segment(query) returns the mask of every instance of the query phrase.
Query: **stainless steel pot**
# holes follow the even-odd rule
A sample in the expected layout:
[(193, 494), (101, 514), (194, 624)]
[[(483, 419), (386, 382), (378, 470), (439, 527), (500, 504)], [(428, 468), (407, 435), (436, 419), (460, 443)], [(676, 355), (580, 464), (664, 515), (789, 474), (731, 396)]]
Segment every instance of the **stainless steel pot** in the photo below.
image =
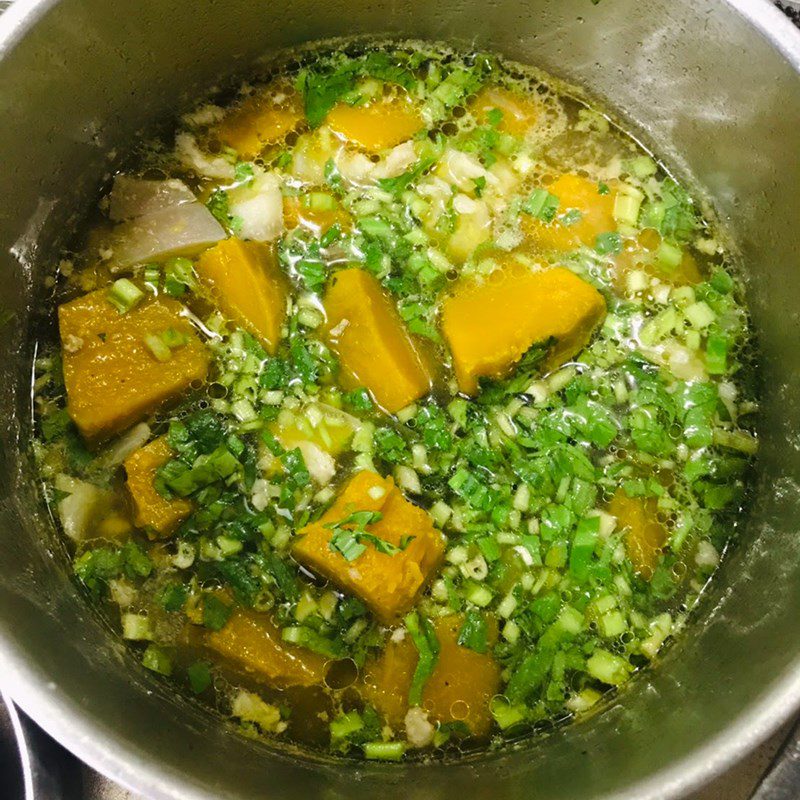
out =
[[(85, 761), (126, 785), (152, 798), (348, 798), (549, 798), (675, 798), (698, 786), (762, 740), (800, 705), (800, 315), (800, 37), (765, 0), (564, 0), (354, 0), (275, 0), (267, 4), (258, 0), (20, 0), (0, 23), (0, 301), (15, 315), (2, 331), (0, 403), (5, 420), (0, 433), (0, 680), (26, 711)], [(695, 181), (732, 233), (750, 272), (750, 299), (763, 353), (764, 401), (758, 491), (752, 518), (740, 529), (740, 545), (724, 564), (696, 622), (654, 671), (644, 673), (600, 715), (509, 751), (467, 764), (387, 767), (330, 763), (282, 754), (232, 735), (207, 713), (182, 700), (137, 666), (89, 609), (67, 576), (64, 555), (36, 492), (30, 465), (30, 322), (43, 297), (42, 278), (101, 181), (136, 137), (173, 115), (186, 98), (229, 72), (243, 72), (257, 54), (316, 38), (378, 32), (477, 44), (537, 65), (585, 87), (620, 112), (647, 143), (669, 157), (678, 174)]]

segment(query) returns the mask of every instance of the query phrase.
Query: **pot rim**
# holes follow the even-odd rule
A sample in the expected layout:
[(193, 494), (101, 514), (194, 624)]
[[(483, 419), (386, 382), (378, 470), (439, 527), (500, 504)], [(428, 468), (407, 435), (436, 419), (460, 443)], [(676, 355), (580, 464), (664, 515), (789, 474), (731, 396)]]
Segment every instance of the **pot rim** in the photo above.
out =
[[(121, 785), (152, 800), (218, 800), (219, 796), (193, 780), (193, 776), (171, 770), (160, 764), (155, 765), (140, 752), (130, 751), (110, 730), (101, 731), (96, 720), (88, 716), (81, 705), (59, 694), (56, 683), (48, 680), (42, 669), (27, 662), (24, 654), (11, 639), (0, 639), (0, 674), (3, 680), (3, 688), (18, 706), (48, 733), (89, 766)], [(788, 669), (766, 688), (759, 699), (743, 709), (734, 722), (704, 745), (679, 761), (620, 791), (606, 796), (602, 800), (676, 800), (690, 790), (698, 789), (730, 767), (771, 735), (800, 708), (800, 670)], [(800, 77), (800, 32), (770, 0), (721, 0), (777, 49)], [(62, 0), (17, 0), (0, 17), (0, 60), (5, 59), (43, 17)]]

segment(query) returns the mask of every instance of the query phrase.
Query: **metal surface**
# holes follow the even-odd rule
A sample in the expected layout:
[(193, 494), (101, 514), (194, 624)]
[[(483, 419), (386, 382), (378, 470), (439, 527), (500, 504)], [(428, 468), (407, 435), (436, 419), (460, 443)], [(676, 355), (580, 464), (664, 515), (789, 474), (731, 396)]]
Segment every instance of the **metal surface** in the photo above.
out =
[[(699, 786), (767, 737), (800, 703), (800, 361), (797, 343), (800, 321), (800, 194), (800, 76), (800, 37), (767, 0), (606, 0), (595, 6), (588, 0), (448, 0), (425, 4), (408, 0), (275, 0), (269, 4), (256, 0), (144, 0), (124, 4), (107, 0), (20, 0), (0, 21), (0, 299), (16, 316), (2, 333), (0, 403), (6, 422), (0, 438), (0, 675), (22, 707), (87, 763), (151, 798), (272, 798), (279, 800), (432, 798), (516, 799), (675, 798)], [(628, 119), (641, 138), (667, 157), (681, 176), (694, 179), (733, 234), (751, 275), (750, 300), (761, 342), (765, 385), (758, 497), (737, 549), (724, 565), (697, 621), (654, 671), (642, 673), (603, 713), (518, 749), (468, 764), (419, 766), (333, 765), (285, 755), (229, 734), (210, 714), (171, 693), (130, 658), (89, 609), (65, 574), (64, 556), (31, 482), (27, 391), (31, 310), (41, 303), (40, 280), (99, 183), (131, 141), (180, 109), (184, 98), (229, 72), (243, 72), (256, 55), (317, 37), (388, 32), (477, 44), (542, 67), (586, 87)]]

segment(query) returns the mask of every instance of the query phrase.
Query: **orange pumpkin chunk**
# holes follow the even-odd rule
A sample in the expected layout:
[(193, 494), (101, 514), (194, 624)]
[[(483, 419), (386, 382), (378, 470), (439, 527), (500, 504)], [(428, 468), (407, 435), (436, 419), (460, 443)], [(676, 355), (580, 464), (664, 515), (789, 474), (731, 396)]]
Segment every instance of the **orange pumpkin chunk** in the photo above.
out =
[(216, 133), (220, 141), (232, 148), (244, 159), (253, 159), (268, 145), (276, 143), (290, 132), (297, 128), (304, 119), (304, 113), (301, 98), (292, 86), (287, 81), (277, 81), (264, 91), (253, 95), (246, 99), (217, 126)]
[[(433, 673), (424, 686), (421, 706), (435, 722), (441, 723), (464, 722), (475, 737), (488, 735), (492, 722), (490, 702), (500, 689), (500, 665), (488, 654), (482, 654), (460, 646), (457, 640), (463, 621), (463, 615), (451, 615), (435, 620), (434, 627), (441, 651)], [(417, 650), (410, 636), (406, 636), (398, 641), (391, 638), (378, 658), (367, 664), (362, 691), (364, 698), (378, 710), (392, 726), (400, 727), (409, 708), (408, 697), (418, 658)], [(496, 639), (496, 626), (490, 626), (489, 645), (493, 645)]]
[[(106, 298), (106, 290), (102, 289), (59, 306), (59, 323), (62, 345), (64, 375), (70, 415), (85, 438), (91, 444), (98, 443), (122, 431), (181, 394), (194, 382), (205, 379), (209, 362), (208, 351), (197, 336), (190, 322), (182, 314), (183, 306), (171, 298), (154, 298), (121, 315)], [(159, 361), (145, 343), (145, 337), (161, 334), (170, 329), (184, 335), (187, 343), (172, 350), (168, 361)]]
[(395, 413), (431, 390), (431, 377), (414, 342), (405, 327), (391, 299), (385, 294), (376, 278), (360, 268), (352, 268), (336, 272), (324, 299), (324, 306), (327, 319), (325, 330), (330, 344), (339, 357), (345, 382), (352, 388), (366, 387), (380, 406), (390, 413)]
[(310, 650), (284, 642), (280, 630), (268, 614), (240, 610), (236, 610), (221, 630), (205, 633), (205, 644), (243, 672), (270, 685), (280, 688), (318, 685), (322, 683), (326, 672), (326, 659)]
[[(616, 192), (612, 186), (606, 194), (601, 194), (598, 183), (570, 173), (560, 177), (546, 188), (550, 193), (560, 200), (555, 220), (546, 222), (523, 212), (519, 217), (522, 231), (530, 242), (543, 251), (557, 250), (562, 252), (575, 249), (582, 245), (594, 248), (598, 234), (616, 231), (617, 224), (614, 218), (614, 208)], [(567, 224), (558, 219), (571, 209), (577, 210), (581, 216), (577, 221)]]
[(134, 511), (134, 523), (137, 527), (145, 529), (152, 538), (162, 538), (170, 535), (192, 511), (191, 501), (181, 498), (169, 500), (161, 496), (156, 490), (154, 484), (157, 469), (171, 459), (174, 454), (167, 441), (166, 436), (162, 436), (138, 450), (125, 460), (124, 465), (127, 477), (126, 485), (132, 500)]
[(231, 238), (222, 241), (202, 255), (196, 265), (196, 272), (203, 283), (211, 289), (216, 304), (224, 314), (256, 336), (270, 354), (274, 354), (278, 344), (286, 311), (287, 283), (280, 268), (274, 248), (264, 243)]
[(538, 104), (528, 96), (499, 87), (488, 87), (481, 90), (472, 102), (469, 109), (480, 125), (490, 124), (488, 114), (495, 109), (503, 113), (496, 129), (521, 139), (537, 120), (540, 110)]
[(452, 354), (459, 389), (468, 394), (476, 394), (480, 377), (497, 379), (505, 376), (526, 351), (535, 344), (555, 340), (546, 363), (552, 368), (571, 358), (586, 345), (594, 329), (605, 315), (605, 301), (597, 290), (566, 268), (555, 268), (536, 272), (521, 264), (512, 262), (483, 278), (468, 278), (460, 282), (442, 305), (442, 329)]
[[(441, 560), (444, 548), (443, 535), (435, 529), (428, 514), (405, 499), (391, 478), (385, 478), (364, 470), (353, 477), (328, 511), (317, 521), (302, 528), (293, 550), (295, 558), (304, 565), (360, 598), (382, 622), (389, 624), (410, 609), (431, 573)], [(366, 532), (399, 547), (406, 536), (414, 537), (404, 548), (393, 554), (381, 553), (373, 544), (367, 541), (363, 552), (350, 562), (338, 550), (330, 549), (334, 530), (329, 525), (340, 523), (352, 514), (359, 511), (379, 512), (382, 518), (365, 526)], [(354, 527), (345, 523), (344, 527)]]
[(359, 106), (352, 106), (345, 103), (339, 103), (327, 114), (326, 122), (335, 135), (368, 151), (376, 153), (395, 146), (409, 139), (424, 126), (420, 112), (406, 95), (394, 95)]
[(667, 531), (657, 516), (658, 510), (657, 501), (654, 497), (644, 498), (631, 498), (620, 488), (615, 493), (610, 502), (608, 509), (610, 514), (616, 517), (618, 525), (621, 529), (626, 529), (625, 539), (628, 556), (634, 567), (635, 571), (647, 580), (651, 578), (658, 564), (662, 549), (667, 539)]

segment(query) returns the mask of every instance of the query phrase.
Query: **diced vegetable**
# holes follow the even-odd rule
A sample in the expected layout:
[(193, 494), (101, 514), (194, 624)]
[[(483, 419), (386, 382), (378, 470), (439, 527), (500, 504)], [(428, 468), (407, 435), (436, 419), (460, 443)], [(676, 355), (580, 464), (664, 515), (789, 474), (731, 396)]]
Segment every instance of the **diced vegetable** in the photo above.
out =
[(122, 270), (139, 263), (166, 258), (171, 255), (196, 253), (225, 237), (225, 231), (205, 206), (198, 202), (189, 189), (180, 181), (152, 181), (120, 176), (116, 180), (110, 198), (111, 218), (121, 220), (103, 246), (111, 253), (112, 268)]
[(235, 224), (230, 224), (241, 237), (260, 242), (274, 241), (283, 231), (283, 199), (280, 179), (276, 173), (259, 170), (253, 179), (245, 184), (227, 192), (228, 213)]
[[(564, 174), (547, 187), (548, 192), (558, 199), (558, 214), (550, 221), (543, 221), (538, 217), (523, 213), (520, 218), (521, 227), (529, 242), (542, 250), (568, 251), (582, 245), (593, 248), (598, 236), (617, 230), (614, 214), (616, 199), (616, 189), (612, 188), (602, 193), (597, 182), (571, 174)], [(561, 219), (571, 210), (575, 210), (577, 214)]]
[(395, 413), (428, 392), (431, 385), (431, 377), (418, 348), (407, 332), (394, 306), (373, 276), (361, 269), (346, 269), (336, 273), (323, 301), (327, 318), (325, 330), (331, 346), (338, 355), (342, 366), (353, 388), (366, 387), (381, 406), (390, 413)]
[(78, 541), (87, 538), (92, 538), (98, 534), (97, 526), (103, 518), (109, 514), (113, 506), (114, 496), (113, 492), (90, 483), (60, 473), (55, 480), (55, 489), (64, 496), (56, 503), (64, 532), (71, 540)]
[(354, 106), (339, 102), (328, 114), (326, 122), (336, 135), (347, 141), (357, 145), (370, 152), (379, 152), (393, 147), (409, 139), (422, 128), (423, 123), (419, 112), (411, 101), (403, 95), (397, 95), (388, 99), (382, 99), (362, 105)]
[[(430, 717), (440, 723), (462, 722), (475, 736), (482, 736), (488, 732), (492, 720), (490, 702), (500, 689), (500, 667), (488, 653), (483, 654), (459, 645), (458, 638), (464, 622), (459, 614), (436, 619), (433, 629), (440, 648), (435, 667), (425, 683), (421, 696), (421, 704), (429, 713)], [(383, 714), (392, 725), (400, 726), (409, 707), (409, 694), (419, 654), (409, 634), (402, 637), (392, 637), (381, 656), (367, 665), (364, 680), (364, 692), (367, 699)], [(494, 645), (497, 636), (496, 625), (489, 629), (489, 646)]]
[(274, 353), (277, 348), (286, 311), (287, 282), (281, 271), (274, 248), (258, 242), (246, 242), (236, 238), (230, 238), (207, 250), (197, 262), (196, 269), (199, 279), (213, 294), (216, 304), (225, 314), (257, 336), (268, 352)]
[(513, 262), (483, 279), (463, 279), (443, 302), (442, 329), (452, 354), (460, 389), (469, 395), (477, 392), (479, 378), (501, 378), (534, 345), (546, 345), (553, 341), (546, 362), (552, 368), (568, 360), (584, 347), (595, 328), (605, 316), (605, 301), (592, 286), (563, 267), (537, 272)]
[[(209, 356), (187, 319), (181, 313), (181, 305), (167, 298), (151, 298), (123, 316), (107, 302), (105, 290), (100, 290), (59, 306), (59, 323), (62, 341), (80, 342), (80, 346), (65, 350), (63, 362), (69, 412), (83, 436), (93, 445), (123, 430), (181, 394), (192, 382), (204, 380), (208, 368)], [(187, 344), (174, 352), (168, 364), (155, 360), (144, 342), (145, 336), (170, 328), (183, 332), (187, 338)]]
[(181, 498), (167, 499), (159, 494), (154, 485), (157, 469), (174, 457), (166, 437), (162, 436), (137, 451), (126, 459), (124, 466), (127, 476), (126, 485), (133, 503), (135, 524), (146, 531), (155, 538), (163, 538), (169, 536), (175, 529), (192, 511), (192, 502)]
[(320, 684), (325, 676), (327, 659), (307, 649), (286, 643), (270, 615), (236, 610), (220, 630), (206, 633), (204, 641), (206, 646), (247, 674), (257, 680), (280, 688)]
[(230, 112), (214, 131), (220, 140), (233, 149), (244, 159), (253, 159), (267, 146), (278, 142), (289, 133), (298, 127), (304, 117), (301, 99), (288, 81), (277, 79), (263, 90), (252, 94)]
[[(293, 550), (295, 558), (309, 568), (323, 575), (363, 600), (380, 619), (388, 624), (395, 620), (409, 609), (443, 555), (443, 540), (427, 513), (408, 502), (394, 485), (391, 478), (384, 479), (373, 473), (366, 471), (355, 474), (330, 509), (316, 522), (301, 529)], [(362, 529), (373, 539), (362, 542), (363, 549), (350, 561), (331, 545), (338, 530), (358, 530), (357, 522), (349, 520), (355, 512), (374, 515)], [(381, 541), (388, 543), (393, 548), (376, 547)]]

